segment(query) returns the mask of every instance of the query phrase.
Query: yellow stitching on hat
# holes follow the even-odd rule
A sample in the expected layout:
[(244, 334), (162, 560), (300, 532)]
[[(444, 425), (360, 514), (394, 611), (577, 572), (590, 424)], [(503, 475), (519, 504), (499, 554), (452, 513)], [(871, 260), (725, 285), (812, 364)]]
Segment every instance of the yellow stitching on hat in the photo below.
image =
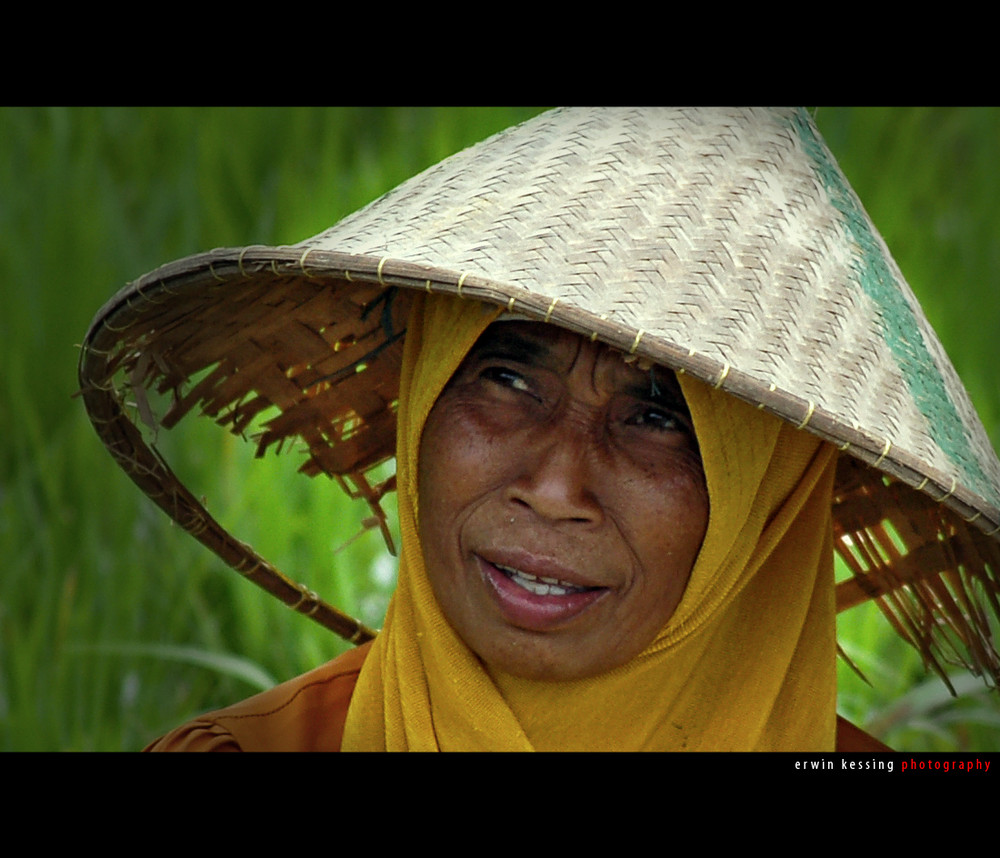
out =
[(926, 485), (929, 480), (929, 478), (925, 476), (924, 478), (916, 488), (917, 491), (922, 491)]
[(128, 322), (123, 327), (117, 328), (110, 323), (110, 319), (106, 319), (102, 324), (102, 327), (107, 330), (109, 330), (116, 333), (120, 333), (128, 328)]
[[(148, 295), (143, 291), (143, 283), (141, 278), (135, 281), (135, 290), (143, 300), (151, 304), (162, 304), (165, 299), (162, 296)], [(151, 286), (156, 286), (156, 283), (146, 283), (147, 288)], [(163, 281), (161, 280), (159, 285), (163, 286)], [(220, 282), (226, 282), (220, 278), (219, 278)]]
[(844, 451), (848, 450), (851, 445), (849, 441), (844, 441), (843, 445), (839, 446), (838, 449), (843, 452)]
[(208, 528), (208, 524), (204, 517), (197, 515), (188, 523), (182, 525), (186, 531), (196, 537)]
[[(768, 390), (773, 393), (775, 391), (776, 387), (775, 383), (772, 382), (769, 386)], [(756, 405), (758, 410), (763, 409), (764, 405), (763, 400)]]
[(223, 283), (226, 281), (215, 272), (213, 263), (209, 263), (208, 269), (210, 273), (218, 282)]
[[(134, 294), (129, 294), (125, 296), (125, 301), (126, 305), (129, 310), (134, 310), (133, 299), (134, 301)], [(145, 297), (140, 291), (139, 294), (140, 298), (145, 299)]]
[(719, 389), (727, 376), (730, 369), (730, 366), (728, 362), (725, 362), (723, 369), (718, 379), (714, 385), (713, 384), (714, 389)]
[(953, 494), (957, 487), (957, 481), (954, 476), (952, 479), (952, 485), (950, 489), (946, 494), (936, 500), (939, 504), (944, 501)]
[(349, 270), (345, 269), (344, 272), (344, 279), (348, 281), (349, 282), (353, 282), (351, 275)]
[(998, 524), (998, 526), (992, 530), (988, 532), (985, 533), (986, 536), (991, 536), (999, 532), (1000, 532), (1000, 524)]
[(298, 611), (299, 607), (307, 600), (316, 601), (318, 596), (303, 586), (299, 585), (300, 599), (293, 605), (288, 606), (293, 610)]
[(238, 258), (238, 265), (241, 275), (245, 278), (249, 277), (248, 276), (243, 266), (243, 259), (244, 255), (250, 248), (245, 246), (241, 251)]
[(461, 276), (458, 282), (457, 287), (457, 295), (462, 298), (462, 291), (465, 280), (469, 273), (465, 272)]
[(981, 515), (981, 511), (976, 511), (975, 515), (970, 518), (963, 519), (968, 523), (972, 523), (978, 519)]
[(259, 562), (254, 562), (252, 568), (245, 570), (239, 570), (244, 577), (251, 579), (259, 573), (263, 568), (262, 564)]
[(557, 298), (554, 298), (546, 313), (544, 320), (547, 324), (549, 322), (554, 309), (559, 300), (558, 296)]
[[(597, 338), (598, 334), (596, 330), (590, 336), (590, 342), (595, 342)], [(603, 321), (607, 320), (607, 314), (602, 314), (599, 318)]]
[(361, 627), (359, 627), (354, 634), (349, 638), (349, 642), (353, 643), (357, 643), (361, 638), (363, 636)]
[(813, 415), (815, 407), (815, 403), (810, 400), (808, 409), (805, 417), (801, 423), (795, 428), (802, 429), (806, 426)]
[(272, 258), (270, 266), (273, 273), (277, 276), (281, 276), (276, 267), (277, 260)]
[(891, 447), (891, 442), (888, 440), (886, 440), (884, 449), (878, 459), (873, 463), (873, 467), (877, 467), (887, 455)]
[(305, 261), (307, 256), (314, 248), (309, 248), (305, 249), (299, 260), (299, 265), (301, 270), (306, 277), (313, 280), (313, 274), (306, 268)]
[[(685, 374), (686, 372), (685, 368), (681, 367), (676, 370), (676, 374)], [(691, 348), (688, 353), (688, 357), (692, 357), (695, 353), (695, 349)]]
[(258, 561), (254, 561), (252, 567), (248, 569), (243, 568), (248, 558), (244, 558), (236, 568), (237, 571), (246, 578), (251, 579), (263, 568), (261, 563)]
[(377, 269), (377, 275), (378, 281), (381, 285), (385, 286), (382, 273), (383, 266), (388, 257), (382, 257), (379, 262)]
[(513, 312), (516, 299), (516, 296), (511, 296), (507, 304), (507, 312)]
[(176, 297), (178, 293), (170, 284), (169, 281), (163, 280), (159, 280), (156, 284), (161, 290), (167, 294), (172, 297)]
[(425, 289), (428, 293), (432, 293), (431, 284), (431, 280), (429, 279), (425, 281)]
[(632, 346), (629, 351), (629, 354), (634, 354), (638, 347), (641, 339), (644, 333), (643, 329), (639, 329), (637, 333), (634, 341)]
[[(105, 391), (114, 391), (115, 389), (112, 379), (105, 379), (99, 382), (95, 380), (91, 379), (86, 386), (87, 391), (91, 389)], [(102, 424), (108, 424), (120, 418), (116, 416), (106, 419), (97, 417), (96, 415), (90, 415), (90, 419), (95, 425)], [(107, 352), (85, 347), (88, 355), (92, 353), (106, 357), (112, 352)], [(83, 393), (83, 387), (79, 393)]]

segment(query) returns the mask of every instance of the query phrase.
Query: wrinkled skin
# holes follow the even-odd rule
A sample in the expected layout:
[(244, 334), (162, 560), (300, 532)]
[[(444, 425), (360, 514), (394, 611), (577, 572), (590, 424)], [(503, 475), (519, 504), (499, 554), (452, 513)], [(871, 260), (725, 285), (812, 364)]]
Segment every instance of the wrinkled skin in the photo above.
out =
[(709, 505), (696, 437), (679, 386), (671, 372), (655, 367), (642, 370), (614, 350), (553, 326), (527, 322), (498, 322), (489, 327), (457, 371), (431, 411), (421, 439), (419, 481), (419, 525), (429, 579), (444, 614), (465, 642), (490, 668), (532, 679), (563, 680), (591, 676), (628, 662), (648, 646), (677, 609), (707, 527)]

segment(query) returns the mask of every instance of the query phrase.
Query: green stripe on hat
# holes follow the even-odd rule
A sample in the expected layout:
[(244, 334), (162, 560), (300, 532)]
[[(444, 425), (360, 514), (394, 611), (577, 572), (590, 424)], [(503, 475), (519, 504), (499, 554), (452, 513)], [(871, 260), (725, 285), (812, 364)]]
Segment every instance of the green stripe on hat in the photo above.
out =
[(832, 204), (843, 215), (843, 226), (862, 252), (855, 255), (853, 265), (862, 289), (881, 308), (880, 319), (883, 336), (900, 368), (903, 377), (918, 409), (925, 418), (930, 435), (952, 462), (959, 467), (968, 487), (985, 497), (994, 497), (994, 492), (983, 475), (981, 467), (967, 436), (965, 426), (948, 393), (934, 357), (927, 348), (915, 314), (886, 259), (882, 244), (872, 230), (867, 216), (825, 147), (818, 139), (803, 109), (793, 115), (791, 122), (828, 193)]

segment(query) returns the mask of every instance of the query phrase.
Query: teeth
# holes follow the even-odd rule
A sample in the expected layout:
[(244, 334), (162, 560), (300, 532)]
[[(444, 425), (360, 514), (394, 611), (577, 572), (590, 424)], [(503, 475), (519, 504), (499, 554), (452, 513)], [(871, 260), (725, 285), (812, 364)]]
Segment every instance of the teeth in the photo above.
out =
[(566, 595), (571, 593), (582, 592), (585, 588), (577, 587), (553, 578), (534, 576), (511, 567), (495, 564), (498, 568), (510, 577), (515, 583), (534, 594), (542, 596), (551, 595)]

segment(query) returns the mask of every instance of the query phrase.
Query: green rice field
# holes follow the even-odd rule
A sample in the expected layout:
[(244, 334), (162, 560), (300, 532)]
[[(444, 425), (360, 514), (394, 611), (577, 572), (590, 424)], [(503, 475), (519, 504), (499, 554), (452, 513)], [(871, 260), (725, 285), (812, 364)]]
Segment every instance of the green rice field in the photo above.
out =
[[(118, 469), (95, 435), (76, 393), (77, 349), (95, 312), (120, 286), (165, 262), (212, 247), (293, 243), (314, 234), (448, 154), (540, 111), (536, 108), (196, 108), (0, 107), (0, 749), (10, 751), (133, 751), (197, 713), (233, 702), (330, 659), (348, 645), (252, 586), (169, 521)], [(817, 123), (917, 294), (979, 409), (995, 446), (1000, 446), (1000, 158), (1000, 108), (832, 108), (816, 108)], [(159, 448), (219, 519), (287, 574), (375, 627), (379, 626), (396, 574), (376, 530), (354, 538), (365, 516), (330, 481), (299, 476), (296, 451), (254, 462), (251, 447), (206, 420), (160, 438)], [(972, 677), (956, 675), (957, 698), (923, 668), (917, 655), (895, 637), (877, 610), (863, 607), (840, 616), (840, 640), (869, 682), (842, 666), (840, 711), (899, 750), (1000, 750), (1000, 696)]]

